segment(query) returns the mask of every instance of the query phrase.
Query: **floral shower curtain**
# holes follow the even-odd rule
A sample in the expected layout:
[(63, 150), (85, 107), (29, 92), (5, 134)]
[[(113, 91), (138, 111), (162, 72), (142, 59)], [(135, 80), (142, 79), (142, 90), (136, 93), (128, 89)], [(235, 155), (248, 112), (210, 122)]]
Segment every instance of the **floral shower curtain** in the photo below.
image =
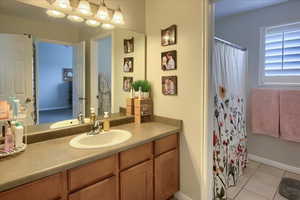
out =
[(247, 162), (247, 143), (245, 111), (245, 93), (246, 57), (246, 52), (228, 45), (216, 39), (214, 49), (213, 71), (214, 85), (214, 89), (215, 93), (214, 98), (214, 108), (213, 151), (214, 188), (214, 200), (226, 200), (228, 188), (235, 185), (242, 174)]

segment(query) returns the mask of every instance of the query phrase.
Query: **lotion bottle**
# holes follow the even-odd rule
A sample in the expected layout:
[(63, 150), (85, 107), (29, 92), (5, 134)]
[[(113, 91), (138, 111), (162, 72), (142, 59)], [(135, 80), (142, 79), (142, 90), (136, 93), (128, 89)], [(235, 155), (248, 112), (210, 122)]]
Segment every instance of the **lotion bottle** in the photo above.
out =
[(110, 127), (109, 114), (108, 112), (104, 112), (103, 126), (103, 130), (105, 131), (109, 131)]
[(13, 150), (14, 146), (14, 139), (12, 131), (10, 126), (8, 125), (6, 130), (5, 137), (4, 151), (7, 152), (9, 152)]
[(15, 133), (15, 147), (18, 148), (22, 147), (24, 145), (23, 140), (24, 132), (24, 128), (20, 122), (17, 122), (15, 125), (14, 131)]

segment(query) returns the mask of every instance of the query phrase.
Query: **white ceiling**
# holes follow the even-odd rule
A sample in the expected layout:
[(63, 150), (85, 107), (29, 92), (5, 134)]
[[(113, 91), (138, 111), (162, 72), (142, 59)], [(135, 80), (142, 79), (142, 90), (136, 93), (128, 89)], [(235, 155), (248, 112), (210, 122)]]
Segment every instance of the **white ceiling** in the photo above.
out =
[(239, 14), (245, 12), (254, 10), (278, 4), (287, 2), (290, 0), (219, 0), (216, 4), (216, 6), (215, 15), (217, 19), (228, 16), (233, 15)]

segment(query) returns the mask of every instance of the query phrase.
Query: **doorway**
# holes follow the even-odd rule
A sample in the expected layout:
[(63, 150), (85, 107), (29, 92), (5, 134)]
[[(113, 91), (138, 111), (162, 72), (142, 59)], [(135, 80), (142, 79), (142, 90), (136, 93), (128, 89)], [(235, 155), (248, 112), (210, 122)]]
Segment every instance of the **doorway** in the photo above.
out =
[(107, 36), (97, 41), (98, 57), (97, 67), (98, 71), (98, 115), (103, 115), (105, 111), (106, 112), (111, 112), (111, 91), (112, 63), (112, 38), (111, 36)]
[(37, 40), (35, 43), (36, 51), (35, 85), (36, 97), (36, 108), (37, 124), (50, 123), (76, 118), (80, 112), (84, 114), (86, 97), (85, 99), (84, 83), (85, 79), (84, 44), (66, 44), (57, 42)]
[(91, 40), (91, 92), (90, 90), (91, 96), (91, 107), (94, 107), (98, 115), (102, 115), (106, 112), (114, 113), (112, 106), (114, 101), (113, 92), (113, 76), (114, 72), (113, 65), (113, 39), (112, 34), (108, 33), (110, 34), (105, 34), (95, 38)]
[(36, 83), (38, 86), (38, 96), (37, 96), (39, 104), (37, 107), (37, 111), (39, 115), (39, 123), (51, 123), (55, 122), (69, 119), (73, 118), (73, 110), (72, 99), (73, 93), (72, 89), (73, 85), (73, 47), (69, 45), (65, 45), (52, 43), (48, 42), (37, 42), (37, 58), (38, 62), (37, 64), (38, 68), (36, 72), (38, 76)]

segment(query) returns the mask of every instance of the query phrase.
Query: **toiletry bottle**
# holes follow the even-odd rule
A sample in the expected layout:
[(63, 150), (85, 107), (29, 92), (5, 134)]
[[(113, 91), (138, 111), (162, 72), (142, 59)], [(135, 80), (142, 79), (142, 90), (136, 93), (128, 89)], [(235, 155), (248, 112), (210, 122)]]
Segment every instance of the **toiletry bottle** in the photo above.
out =
[(110, 127), (109, 114), (108, 112), (104, 112), (103, 126), (103, 130), (105, 131), (109, 131)]
[(10, 125), (7, 125), (7, 127), (5, 135), (5, 139), (4, 150), (5, 152), (9, 152), (13, 150), (14, 146), (14, 139), (12, 131)]
[(15, 137), (15, 146), (16, 148), (20, 148), (24, 145), (23, 140), (24, 132), (24, 128), (20, 122), (17, 122), (15, 125), (14, 131), (15, 135), (14, 133)]
[(94, 124), (95, 120), (96, 122), (96, 118), (95, 109), (94, 108), (90, 108), (90, 120), (91, 124)]
[[(0, 137), (3, 136), (1, 137), (5, 138), (6, 129), (7, 128), (3, 125), (0, 126), (1, 128)], [(4, 151), (4, 142), (2, 145), (0, 142), (0, 151)]]
[(0, 101), (0, 120), (7, 120), (9, 117), (9, 104), (5, 101)]
[(139, 89), (138, 93), (139, 91), (138, 95), (138, 99), (142, 99), (142, 87), (139, 87)]
[(20, 111), (20, 100), (18, 99), (14, 99), (13, 101), (14, 107), (13, 105), (14, 110), (13, 115), (14, 113), (14, 118), (18, 118), (18, 115)]

